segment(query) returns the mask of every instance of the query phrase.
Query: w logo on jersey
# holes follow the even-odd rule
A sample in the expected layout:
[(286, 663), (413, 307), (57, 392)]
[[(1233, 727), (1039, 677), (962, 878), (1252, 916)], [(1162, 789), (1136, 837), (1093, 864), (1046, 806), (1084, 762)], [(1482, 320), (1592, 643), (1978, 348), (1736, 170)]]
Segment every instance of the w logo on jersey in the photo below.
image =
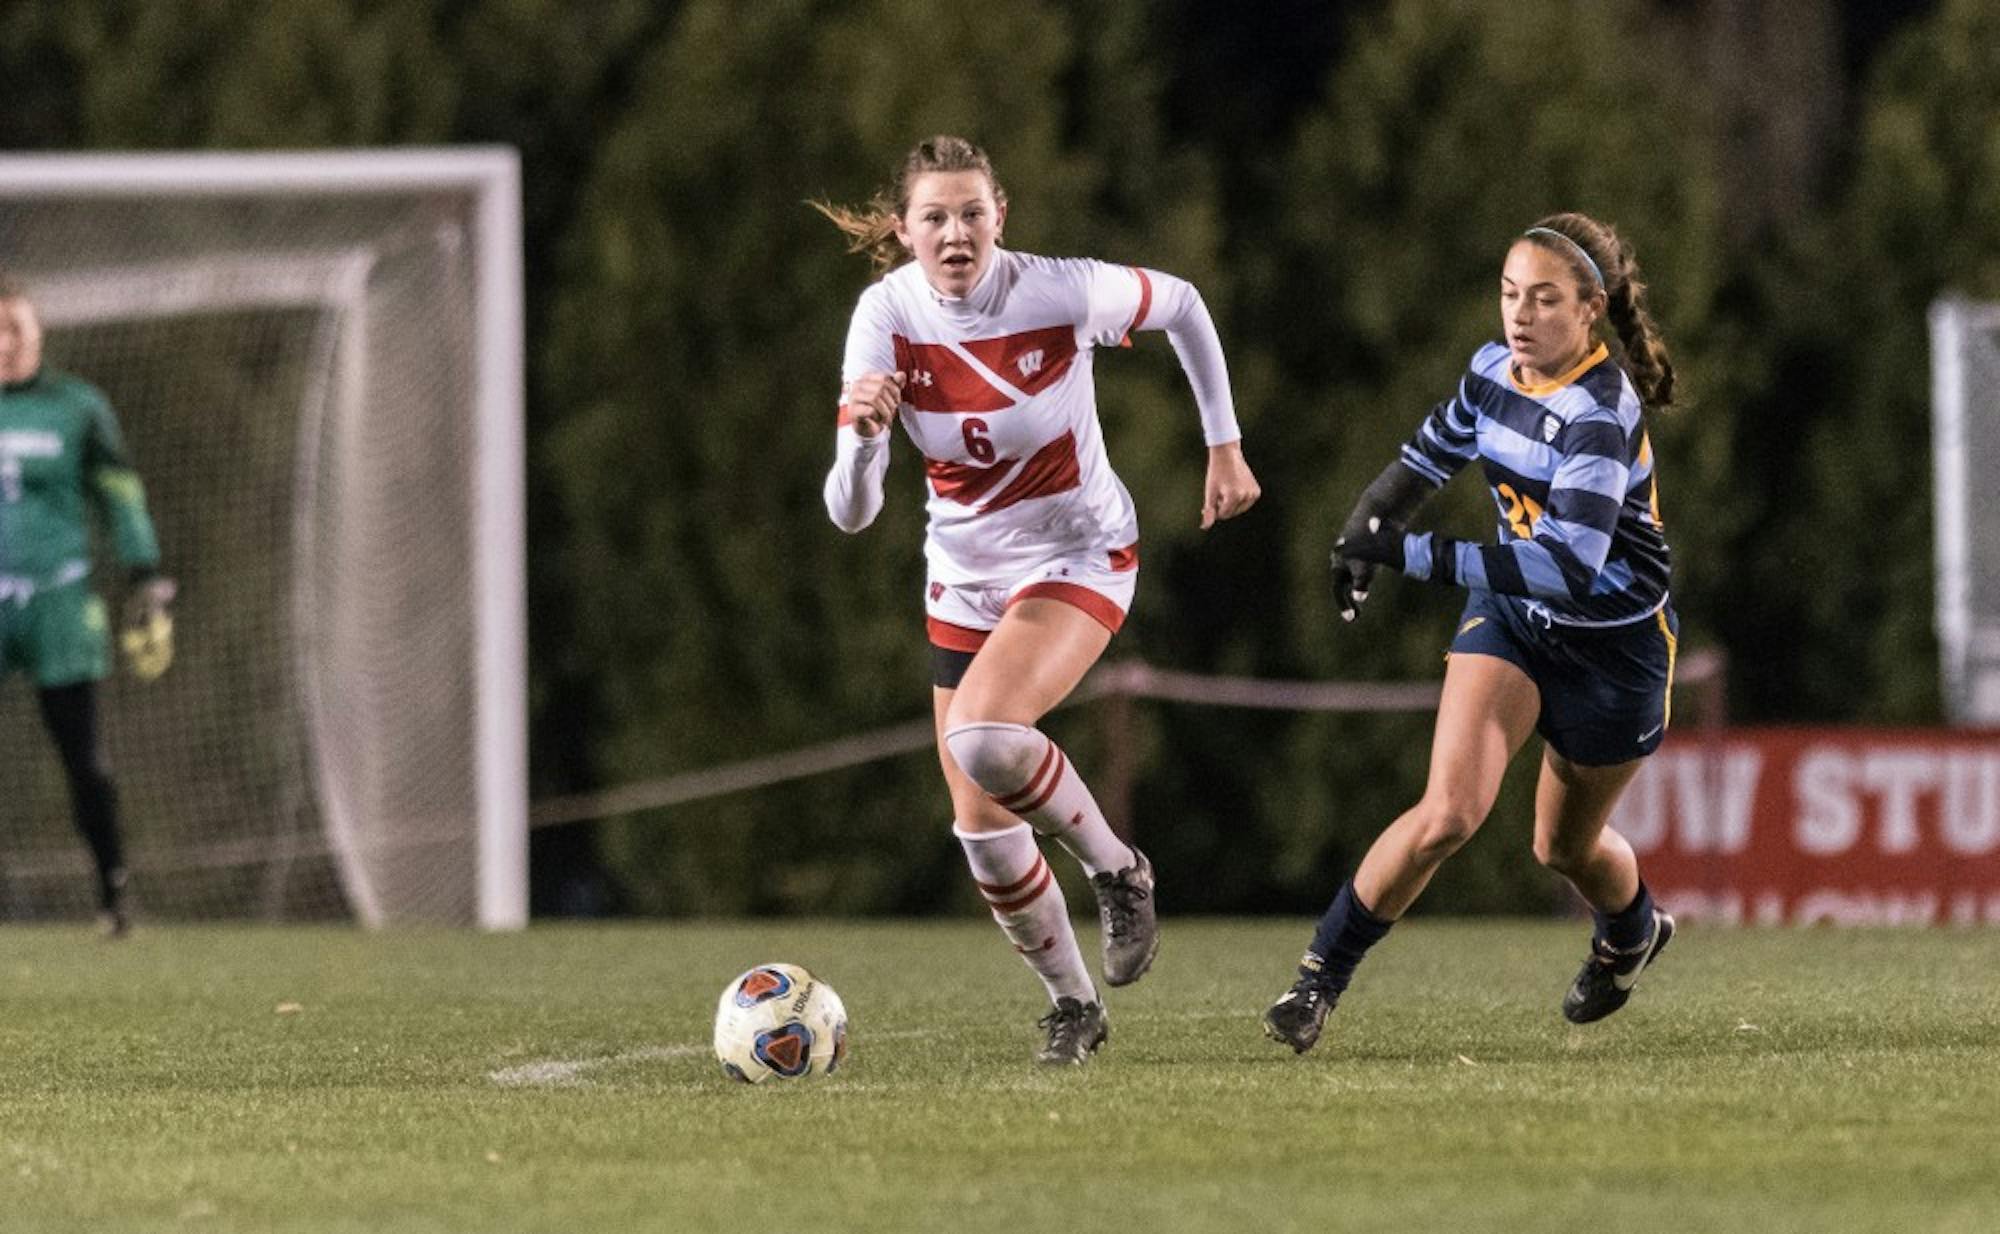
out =
[(1047, 389), (1068, 373), (1078, 353), (1075, 329), (1068, 325), (1059, 325), (988, 339), (965, 340), (963, 348), (994, 373), (1011, 381), (1021, 392), (1033, 396)]
[(962, 354), (949, 345), (917, 342), (899, 334), (892, 337), (897, 368), (909, 374), (904, 391), (906, 400), (918, 411), (969, 415), (1013, 408), (1019, 394), (1036, 395), (1064, 377), (1078, 354), (1074, 326), (1060, 325), (993, 338), (964, 340)]

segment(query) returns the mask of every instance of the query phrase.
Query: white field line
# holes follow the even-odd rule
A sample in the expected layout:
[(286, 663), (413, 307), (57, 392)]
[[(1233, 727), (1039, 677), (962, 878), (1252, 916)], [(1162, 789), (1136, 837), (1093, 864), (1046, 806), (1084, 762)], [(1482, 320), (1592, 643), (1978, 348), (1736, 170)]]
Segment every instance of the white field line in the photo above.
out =
[[(592, 1058), (541, 1060), (489, 1072), (487, 1078), (500, 1087), (566, 1087), (589, 1083), (583, 1073), (601, 1068), (643, 1062), (674, 1060), (709, 1055), (711, 1045), (690, 1043), (645, 1048)], [(869, 1034), (869, 1040), (918, 1039), (936, 1035), (935, 1030), (902, 1030)]]
[[(589, 1083), (585, 1072), (635, 1063), (676, 1060), (707, 1055), (711, 1048), (708, 1044), (688, 1043), (644, 1048), (591, 1058), (540, 1060), (488, 1072), (488, 1080), (501, 1087), (572, 1087)], [(1192, 1021), (1254, 1019), (1255, 1010), (1197, 1010), (1148, 1013), (1135, 1018), (1151, 1020)], [(938, 1036), (938, 1030), (910, 1029), (869, 1033), (864, 1041), (917, 1040)]]
[(489, 1072), (489, 1080), (503, 1087), (555, 1087), (573, 1085), (583, 1082), (581, 1073), (598, 1068), (635, 1062), (669, 1060), (696, 1056), (707, 1052), (707, 1046), (690, 1044), (672, 1046), (652, 1047), (593, 1058), (564, 1060), (542, 1060)]

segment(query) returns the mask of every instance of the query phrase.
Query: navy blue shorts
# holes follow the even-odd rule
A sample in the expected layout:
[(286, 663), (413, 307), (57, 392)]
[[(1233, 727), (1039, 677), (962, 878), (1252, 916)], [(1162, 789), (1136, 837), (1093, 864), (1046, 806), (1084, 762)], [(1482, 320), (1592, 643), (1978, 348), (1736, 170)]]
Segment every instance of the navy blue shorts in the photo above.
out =
[(1679, 625), (1670, 603), (1646, 619), (1614, 627), (1592, 628), (1548, 624), (1531, 614), (1526, 600), (1485, 591), (1472, 591), (1449, 652), (1493, 655), (1521, 668), (1538, 686), (1542, 705), (1536, 727), (1550, 747), (1574, 763), (1592, 766), (1615, 765), (1651, 754), (1660, 744), (1670, 718), (1670, 692)]

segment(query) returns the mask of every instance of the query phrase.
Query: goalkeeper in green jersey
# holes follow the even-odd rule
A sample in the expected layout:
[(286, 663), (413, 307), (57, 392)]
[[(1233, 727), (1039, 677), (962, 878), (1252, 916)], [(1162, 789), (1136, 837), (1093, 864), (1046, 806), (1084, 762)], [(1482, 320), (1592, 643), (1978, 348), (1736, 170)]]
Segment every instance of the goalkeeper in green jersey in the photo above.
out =
[(102, 929), (114, 938), (130, 929), (115, 791), (98, 737), (95, 685), (109, 672), (108, 625), (103, 601), (92, 591), (89, 510), (96, 507), (129, 583), (121, 643), (136, 676), (149, 680), (163, 672), (172, 658), (172, 580), (159, 573), (159, 550), (139, 478), (128, 460), (114, 414), (101, 392), (73, 375), (43, 368), (40, 318), (23, 288), (0, 271), (0, 678), (20, 669), (36, 683), (41, 715), (66, 771), (75, 822), (95, 861)]

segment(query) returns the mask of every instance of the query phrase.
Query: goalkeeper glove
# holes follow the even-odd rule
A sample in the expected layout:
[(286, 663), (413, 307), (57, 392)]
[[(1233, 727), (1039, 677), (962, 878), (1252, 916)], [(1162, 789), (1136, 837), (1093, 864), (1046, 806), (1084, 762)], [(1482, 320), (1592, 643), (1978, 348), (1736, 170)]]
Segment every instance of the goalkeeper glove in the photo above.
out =
[(125, 602), (124, 621), (120, 642), (130, 670), (137, 679), (149, 682), (166, 672), (173, 659), (173, 620), (170, 606), (177, 592), (177, 584), (165, 575), (149, 574), (135, 580)]

